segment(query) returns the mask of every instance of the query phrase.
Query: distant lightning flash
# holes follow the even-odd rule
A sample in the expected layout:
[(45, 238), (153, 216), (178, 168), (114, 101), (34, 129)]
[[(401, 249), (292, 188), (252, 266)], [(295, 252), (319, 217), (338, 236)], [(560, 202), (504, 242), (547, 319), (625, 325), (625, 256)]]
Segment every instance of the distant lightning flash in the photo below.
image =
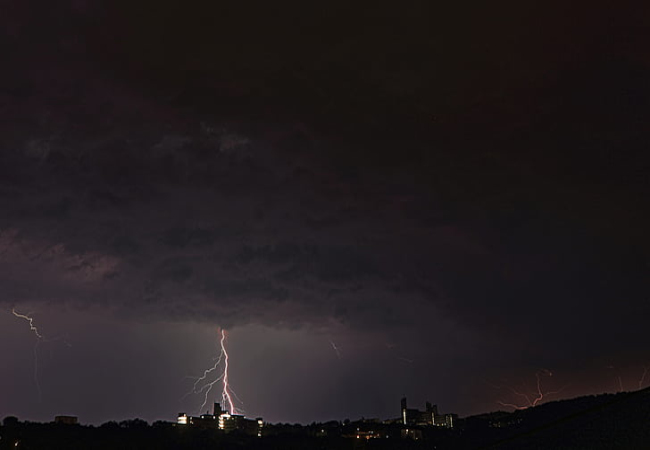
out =
[(642, 389), (645, 382), (645, 380), (649, 370), (649, 366), (645, 366), (641, 377), (638, 383), (638, 389)]
[(40, 383), (38, 377), (38, 348), (39, 344), (43, 337), (39, 332), (37, 327), (33, 323), (33, 318), (27, 315), (19, 314), (13, 307), (12, 311), (13, 315), (24, 320), (28, 321), (31, 331), (33, 331), (37, 339), (34, 348), (34, 380), (36, 387), (39, 401), (41, 397), (41, 390)]
[[(215, 363), (209, 368), (204, 371), (202, 376), (195, 379), (192, 389), (183, 396), (181, 400), (192, 394), (204, 393), (204, 400), (200, 408), (202, 412), (208, 403), (209, 395), (213, 388), (218, 382), (222, 382), (222, 405), (229, 410), (230, 415), (238, 414), (231, 395), (237, 396), (230, 386), (228, 377), (229, 361), (229, 356), (225, 345), (226, 335), (226, 331), (222, 329), (220, 343), (220, 353)], [(207, 380), (212, 377), (209, 375), (218, 370), (223, 362), (223, 370), (220, 375), (210, 381)]]
[(330, 342), (330, 343), (337, 356), (338, 359), (341, 359), (341, 354), (339, 349), (336, 345), (331, 339)]
[[(617, 370), (617, 367), (613, 365), (609, 365), (604, 368), (611, 370), (614, 370), (615, 382), (617, 386), (614, 388), (614, 392), (624, 392), (625, 388), (623, 379), (620, 374), (620, 370)], [(639, 379), (637, 383), (637, 389), (642, 389), (647, 383), (649, 377), (648, 376), (650, 372), (650, 366), (644, 365), (646, 366), (642, 366), (643, 370)]]
[(616, 387), (614, 388), (613, 392), (623, 392), (624, 390), (623, 382), (621, 377), (619, 368), (613, 365), (609, 365), (605, 367), (610, 370), (614, 370), (615, 379), (614, 382), (616, 383)]
[[(523, 400), (519, 403), (508, 403), (500, 401), (496, 402), (505, 407), (509, 407), (517, 410), (521, 410), (536, 406), (547, 397), (557, 394), (566, 388), (566, 386), (556, 391), (549, 391), (545, 392), (542, 388), (541, 376), (553, 377), (553, 373), (544, 368), (536, 373), (536, 390), (532, 395), (519, 391), (511, 387), (507, 387), (513, 394)], [(497, 388), (501, 388), (500, 386), (496, 386)]]
[(21, 318), (29, 322), (30, 330), (34, 332), (37, 337), (37, 338), (42, 339), (43, 337), (39, 332), (37, 327), (33, 325), (33, 318), (26, 315), (20, 314), (14, 309), (16, 308), (12, 309), (12, 313), (17, 317)]

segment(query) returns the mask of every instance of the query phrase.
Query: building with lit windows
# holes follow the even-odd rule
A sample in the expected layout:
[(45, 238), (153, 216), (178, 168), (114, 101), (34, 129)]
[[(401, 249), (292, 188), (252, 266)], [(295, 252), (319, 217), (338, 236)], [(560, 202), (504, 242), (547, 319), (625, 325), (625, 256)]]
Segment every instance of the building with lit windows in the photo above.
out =
[(189, 416), (185, 413), (179, 413), (177, 421), (177, 425), (201, 427), (206, 428), (220, 429), (227, 433), (235, 431), (244, 433), (250, 435), (261, 437), (264, 424), (262, 418), (251, 419), (241, 415), (228, 413), (222, 409), (220, 403), (214, 403), (214, 407), (213, 414), (204, 414), (197, 417), (193, 416)]
[(453, 428), (458, 415), (452, 414), (439, 414), (437, 405), (433, 405), (429, 402), (426, 402), (426, 406), (424, 411), (413, 409), (407, 407), (407, 400), (405, 397), (401, 399), (401, 424), (409, 426), (437, 426), (449, 428)]

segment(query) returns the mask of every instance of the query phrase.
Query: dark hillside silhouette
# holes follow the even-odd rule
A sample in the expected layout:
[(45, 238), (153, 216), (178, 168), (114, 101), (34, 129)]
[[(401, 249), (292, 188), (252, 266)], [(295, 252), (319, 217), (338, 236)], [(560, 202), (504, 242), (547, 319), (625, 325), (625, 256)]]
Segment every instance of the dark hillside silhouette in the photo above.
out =
[[(432, 427), (421, 427), (422, 438), (416, 441), (400, 438), (401, 425), (366, 421), (315, 423), (306, 426), (285, 424), (268, 425), (262, 438), (233, 433), (226, 434), (219, 430), (186, 427), (164, 422), (148, 423), (138, 419), (106, 423), (98, 427), (80, 425), (22, 422), (14, 417), (6, 417), (0, 430), (0, 449), (61, 450), (91, 449), (100, 450), (117, 448), (133, 450), (146, 449), (224, 449), (278, 450), (319, 449), (327, 450), (348, 449), (514, 449), (593, 449), (650, 449), (650, 388), (638, 391), (585, 397), (548, 403), (534, 408), (513, 412), (496, 412), (461, 419), (457, 428), (451, 430)], [(387, 437), (366, 440), (354, 438), (357, 430), (368, 430), (374, 427)]]

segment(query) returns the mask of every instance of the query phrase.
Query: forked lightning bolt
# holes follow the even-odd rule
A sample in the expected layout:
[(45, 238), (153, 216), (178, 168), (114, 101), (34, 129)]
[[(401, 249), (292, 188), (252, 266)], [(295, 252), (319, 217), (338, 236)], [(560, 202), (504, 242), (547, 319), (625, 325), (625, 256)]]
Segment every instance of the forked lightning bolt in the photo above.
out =
[[(566, 386), (556, 391), (544, 391), (542, 388), (542, 382), (541, 377), (544, 376), (550, 377), (554, 374), (548, 370), (544, 369), (536, 372), (536, 389), (533, 394), (521, 392), (511, 387), (507, 387), (513, 394), (521, 399), (522, 402), (512, 403), (497, 401), (497, 403), (505, 407), (509, 407), (517, 410), (521, 410), (536, 406), (546, 398), (559, 393), (564, 390)], [(497, 388), (501, 388), (500, 386), (496, 386)]]
[[(229, 356), (225, 345), (226, 335), (226, 331), (221, 329), (220, 349), (220, 353), (216, 361), (213, 366), (205, 370), (202, 376), (196, 379), (192, 388), (189, 392), (185, 394), (181, 400), (192, 394), (197, 394), (204, 393), (204, 400), (199, 410), (202, 412), (208, 403), (209, 395), (215, 384), (222, 381), (222, 405), (228, 410), (230, 414), (237, 414), (231, 395), (237, 396), (230, 386), (228, 377), (229, 361)], [(210, 375), (218, 370), (223, 361), (223, 370), (218, 376), (210, 381), (208, 381), (211, 377)]]
[(223, 354), (220, 354), (219, 357), (213, 366), (205, 370), (202, 376), (197, 378), (191, 390), (184, 395), (181, 399), (181, 401), (191, 394), (197, 394), (204, 393), (204, 401), (201, 406), (199, 411), (203, 411), (203, 408), (207, 405), (208, 401), (208, 397), (210, 392), (215, 384), (223, 378), (223, 374), (214, 380), (206, 383), (201, 386), (201, 383), (206, 381), (210, 373), (211, 373), (217, 370), (222, 359)]

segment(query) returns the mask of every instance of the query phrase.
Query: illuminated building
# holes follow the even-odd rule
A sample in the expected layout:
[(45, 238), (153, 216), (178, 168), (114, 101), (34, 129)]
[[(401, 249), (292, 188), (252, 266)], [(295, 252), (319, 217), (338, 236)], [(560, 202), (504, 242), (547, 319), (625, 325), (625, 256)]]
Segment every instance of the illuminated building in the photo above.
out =
[(198, 417), (190, 416), (184, 413), (179, 413), (177, 421), (177, 425), (186, 425), (207, 428), (213, 428), (222, 430), (227, 433), (236, 431), (251, 435), (261, 436), (264, 425), (262, 418), (250, 419), (242, 415), (228, 413), (222, 409), (220, 403), (214, 403), (214, 407), (213, 414), (204, 414)]
[(433, 405), (429, 402), (426, 402), (426, 407), (424, 412), (417, 409), (409, 409), (407, 406), (407, 402), (406, 398), (401, 398), (401, 422), (403, 425), (416, 426), (437, 426), (449, 428), (453, 428), (455, 420), (458, 417), (454, 414), (439, 414), (437, 405)]
[(206, 428), (218, 428), (218, 418), (213, 415), (209, 414), (204, 414), (197, 417), (193, 416), (189, 416), (184, 413), (179, 413), (177, 421), (177, 425), (190, 425), (195, 427)]
[(219, 429), (226, 431), (224, 432), (240, 431), (250, 435), (262, 436), (263, 421), (261, 418), (255, 419), (249, 419), (241, 415), (233, 415), (226, 413), (219, 415)]

